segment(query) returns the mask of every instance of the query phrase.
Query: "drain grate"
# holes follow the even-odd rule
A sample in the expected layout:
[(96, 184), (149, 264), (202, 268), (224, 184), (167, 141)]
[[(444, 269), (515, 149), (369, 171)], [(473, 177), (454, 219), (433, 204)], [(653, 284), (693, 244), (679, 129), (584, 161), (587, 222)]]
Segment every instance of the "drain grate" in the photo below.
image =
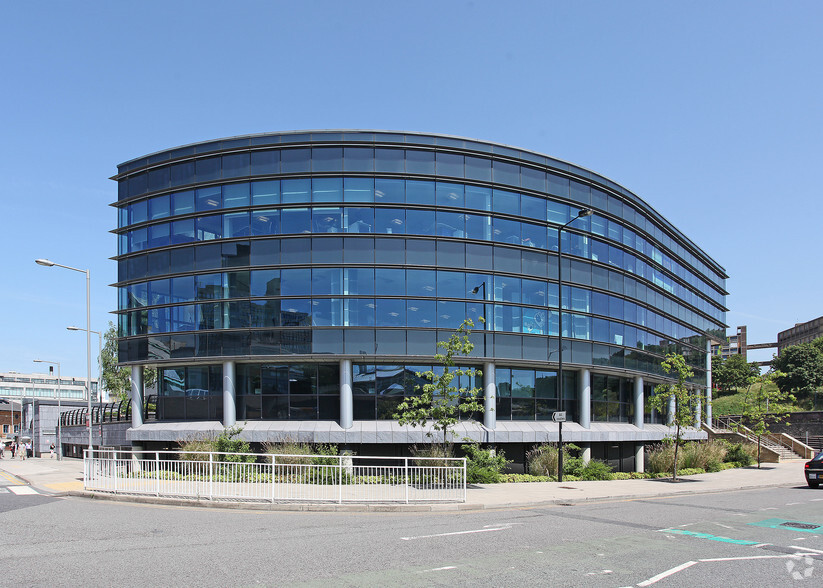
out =
[(810, 530), (820, 528), (820, 525), (788, 521), (790, 522), (785, 522), (780, 524), (781, 527), (788, 527), (797, 529)]

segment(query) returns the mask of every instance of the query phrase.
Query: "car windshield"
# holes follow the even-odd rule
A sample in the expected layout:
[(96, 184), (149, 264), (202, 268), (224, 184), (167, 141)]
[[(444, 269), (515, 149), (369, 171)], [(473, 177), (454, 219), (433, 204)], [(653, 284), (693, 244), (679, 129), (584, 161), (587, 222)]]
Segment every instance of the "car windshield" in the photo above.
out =
[(814, 458), (810, 461), (819, 462), (823, 461), (823, 452), (821, 452), (814, 456)]

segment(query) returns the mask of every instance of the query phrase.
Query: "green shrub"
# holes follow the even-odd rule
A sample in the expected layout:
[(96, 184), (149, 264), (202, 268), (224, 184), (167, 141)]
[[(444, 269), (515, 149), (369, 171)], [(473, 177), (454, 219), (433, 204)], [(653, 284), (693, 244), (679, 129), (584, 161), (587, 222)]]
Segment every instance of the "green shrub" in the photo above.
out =
[[(444, 444), (432, 444), (419, 447), (415, 445), (410, 448), (412, 456), (418, 458), (454, 458), (454, 450), (452, 444), (442, 445)], [(452, 463), (444, 459), (420, 459), (413, 462), (415, 466), (434, 467), (446, 467)]]
[(609, 480), (612, 476), (612, 469), (607, 463), (597, 460), (591, 460), (583, 467), (580, 473), (580, 478), (583, 480)]
[(505, 458), (505, 454), (502, 451), (498, 452), (493, 448), (482, 449), (478, 443), (467, 443), (460, 446), (466, 455), (467, 463), (467, 483), (496, 483), (500, 481), (500, 477), (508, 462)]
[(755, 460), (752, 450), (752, 448), (756, 454), (756, 447), (751, 444), (745, 443), (735, 443), (729, 445), (725, 458), (725, 461), (739, 464), (739, 467), (744, 467), (752, 464)]
[(506, 483), (531, 482), (547, 482), (552, 480), (547, 476), (536, 476), (529, 474), (521, 474), (512, 473), (508, 474), (502, 474), (500, 477), (500, 481)]
[(672, 473), (674, 458), (674, 449), (672, 445), (660, 443), (662, 444), (656, 444), (646, 448), (645, 461), (646, 471), (651, 474), (668, 473)]
[[(543, 443), (526, 453), (527, 469), (530, 474), (538, 476), (552, 476), (556, 477), (558, 469), (558, 450), (556, 444), (547, 444)], [(569, 476), (579, 477), (584, 466), (582, 458), (577, 455), (580, 448), (572, 444), (564, 444), (563, 449), (563, 467), (564, 479)]]

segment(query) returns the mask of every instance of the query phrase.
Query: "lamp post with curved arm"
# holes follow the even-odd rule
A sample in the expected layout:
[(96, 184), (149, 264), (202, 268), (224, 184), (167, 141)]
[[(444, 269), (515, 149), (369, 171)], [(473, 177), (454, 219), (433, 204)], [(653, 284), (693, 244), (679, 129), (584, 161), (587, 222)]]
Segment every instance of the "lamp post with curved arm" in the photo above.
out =
[[(576, 216), (560, 227), (558, 229), (558, 305), (559, 309), (558, 358), (558, 374), (557, 378), (558, 386), (558, 412), (564, 412), (564, 400), (563, 396), (564, 392), (563, 373), (563, 345), (562, 341), (563, 333), (563, 288), (562, 269), (563, 265), (562, 250), (562, 231), (577, 219), (587, 217), (593, 214), (592, 209), (585, 208), (579, 210)], [(558, 450), (558, 482), (563, 482), (563, 452), (562, 429), (562, 420), (558, 422), (559, 427)]]

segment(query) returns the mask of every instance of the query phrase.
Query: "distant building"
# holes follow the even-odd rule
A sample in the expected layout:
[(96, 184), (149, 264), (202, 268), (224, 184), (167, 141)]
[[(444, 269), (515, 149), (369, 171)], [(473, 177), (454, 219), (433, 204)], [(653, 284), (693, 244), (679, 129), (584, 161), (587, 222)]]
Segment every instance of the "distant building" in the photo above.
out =
[[(45, 400), (50, 399), (58, 400), (58, 391), (61, 400), (86, 400), (85, 387), (85, 378), (67, 377), (61, 377), (59, 383), (56, 375), (39, 373), (35, 374), (12, 372), (0, 372), (0, 398), (27, 399)], [(98, 394), (98, 384), (97, 379), (91, 379), (92, 402), (96, 402)]]
[(779, 332), (777, 336), (777, 340), (778, 354), (782, 353), (783, 349), (789, 346), (811, 342), (817, 338), (823, 336), (823, 316), (807, 322), (795, 324), (792, 328)]
[(718, 342), (712, 343), (712, 355), (719, 355), (725, 360), (734, 355), (742, 355), (746, 357), (748, 348), (747, 343), (747, 326), (738, 326), (736, 334), (727, 336), (724, 345)]
[(0, 441), (8, 439), (13, 439), (14, 434), (19, 432), (22, 412), (20, 403), (4, 399), (0, 399)]

